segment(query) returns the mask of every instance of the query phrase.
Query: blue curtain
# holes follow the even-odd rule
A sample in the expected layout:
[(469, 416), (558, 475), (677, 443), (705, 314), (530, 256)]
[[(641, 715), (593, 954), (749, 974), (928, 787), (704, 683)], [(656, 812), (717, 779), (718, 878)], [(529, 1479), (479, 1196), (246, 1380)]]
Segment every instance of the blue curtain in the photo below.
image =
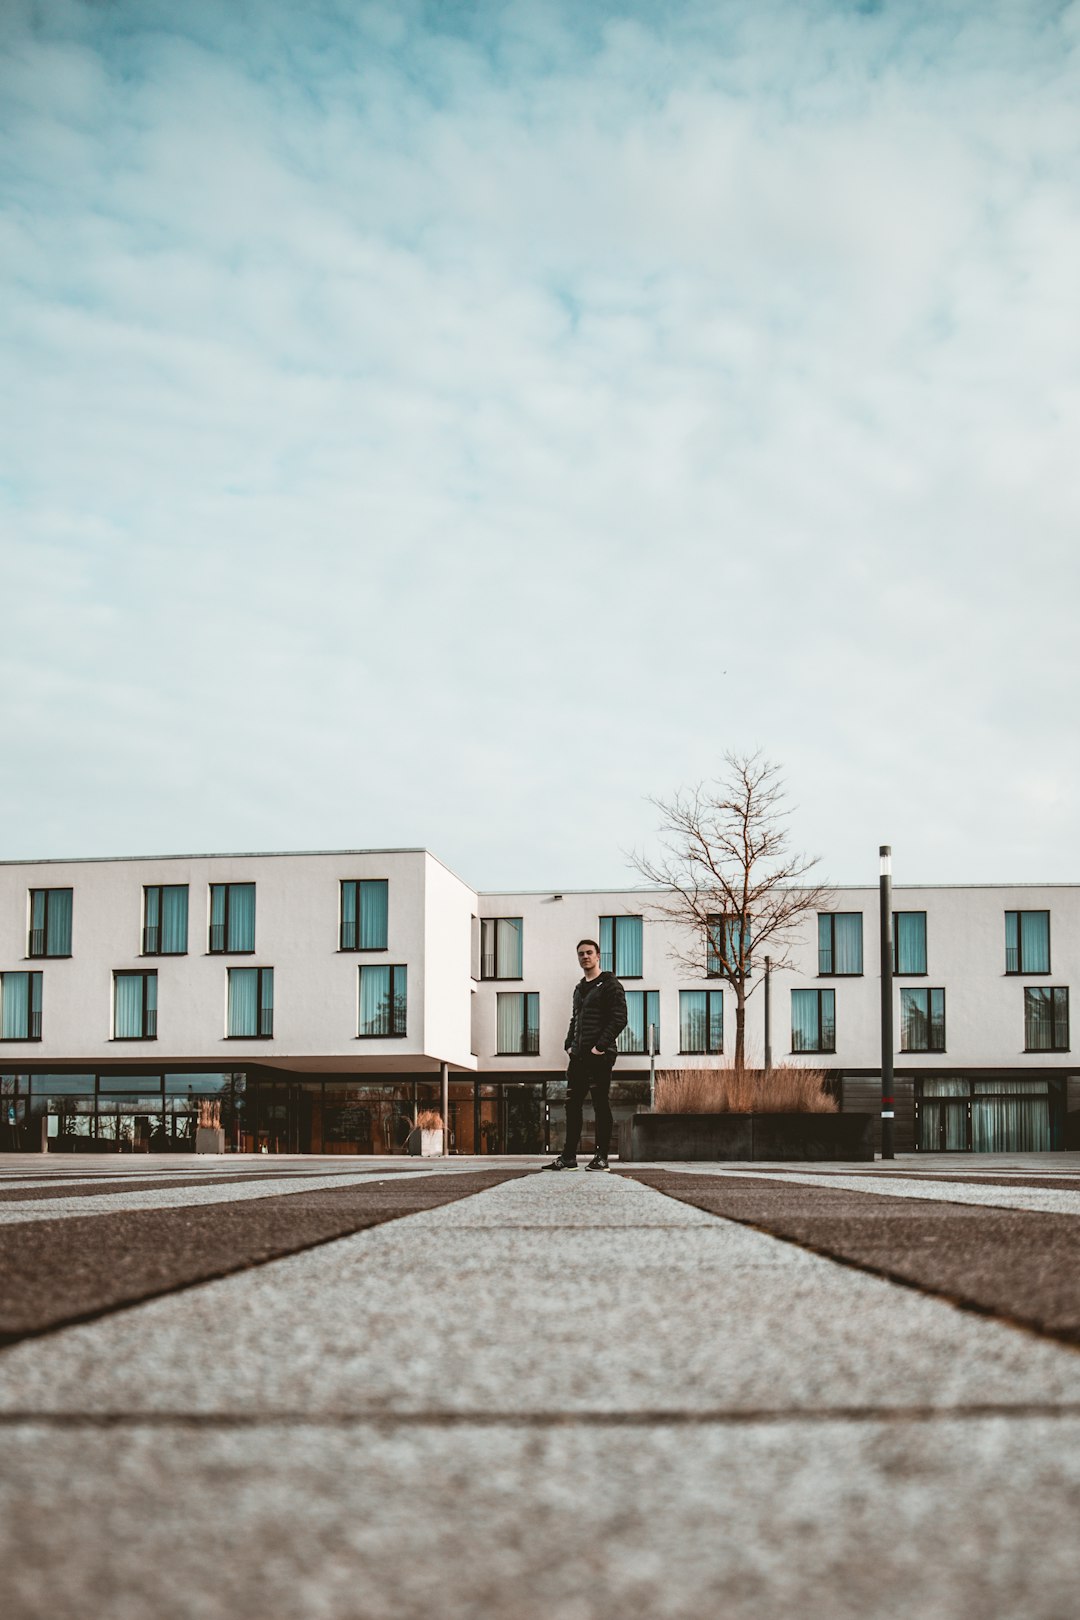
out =
[(258, 970), (254, 968), (230, 968), (228, 983), (228, 1036), (252, 1037), (258, 1033)]
[(188, 889), (186, 885), (178, 886), (166, 886), (161, 889), (161, 922), (160, 949), (163, 954), (184, 954), (187, 950), (188, 924)]
[(610, 917), (600, 917), (599, 923), (600, 966), (603, 971), (614, 971), (614, 958), (613, 929), (614, 919)]
[(117, 973), (115, 977), (115, 1004), (114, 1035), (116, 1039), (143, 1037), (143, 988), (144, 976), (140, 973)]
[(923, 912), (899, 912), (894, 915), (896, 970), (898, 974), (922, 974), (926, 972), (926, 918)]
[(360, 968), (360, 999), (359, 1034), (364, 1035), (385, 1035), (391, 1033), (391, 977), (389, 965), (367, 965)]
[(386, 949), (388, 941), (388, 880), (365, 880), (360, 883), (360, 937), (359, 948), (365, 950)]
[(655, 1051), (659, 1053), (661, 1044), (660, 1021), (660, 1000), (658, 991), (647, 991), (645, 995), (645, 1051), (649, 1050), (649, 1025), (654, 1026)]
[(357, 899), (358, 882), (351, 880), (341, 882), (341, 921), (340, 948), (344, 950), (352, 950), (357, 948), (358, 935), (357, 930)]
[(522, 974), (522, 918), (503, 918), (496, 921), (495, 975), (499, 978), (520, 978)]
[(210, 923), (210, 951), (224, 951), (226, 942), (224, 933), (226, 885), (214, 883), (211, 887)]
[(707, 1050), (708, 1020), (707, 992), (703, 990), (684, 991), (680, 992), (680, 1051), (684, 1053), (703, 1053)]
[(26, 972), (13, 972), (0, 975), (0, 1031), (4, 1039), (27, 1039), (29, 1032), (30, 988), (31, 974)]
[(49, 895), (46, 954), (56, 956), (66, 956), (71, 954), (72, 929), (72, 889), (57, 889), (51, 891)]
[(1066, 1050), (1069, 1044), (1068, 994), (1065, 988), (1027, 987), (1025, 991), (1025, 1048), (1030, 1051)]
[(628, 977), (640, 977), (643, 970), (643, 922), (640, 916), (621, 916), (614, 919), (615, 942), (615, 973)]
[(833, 972), (842, 975), (860, 975), (863, 970), (863, 951), (862, 946), (863, 918), (861, 913), (835, 914), (834, 919), (835, 960)]
[(1026, 973), (1048, 973), (1050, 969), (1049, 934), (1049, 913), (1033, 911), (1020, 913), (1020, 971)]
[(792, 1051), (797, 1052), (811, 1052), (820, 1050), (821, 1038), (818, 991), (813, 990), (791, 990), (791, 1001)]
[(229, 952), (253, 951), (255, 947), (255, 884), (229, 884), (229, 907), (228, 936), (226, 947)]
[(818, 974), (832, 975), (833, 971), (833, 914), (821, 913), (818, 917)]
[(713, 1053), (720, 1053), (723, 1049), (723, 994), (721, 990), (708, 992), (709, 1016), (709, 1051)]
[(1006, 951), (1006, 973), (1018, 973), (1020, 969), (1019, 940), (1019, 914), (1015, 911), (1006, 911), (1005, 916)]
[(259, 1034), (263, 1036), (271, 1036), (273, 1032), (273, 969), (258, 970), (260, 979), (259, 994), (260, 1003), (259, 1012)]
[(925, 1051), (929, 1049), (929, 1023), (927, 1011), (927, 993), (924, 989), (904, 987), (900, 992), (901, 1034), (901, 1052)]
[(645, 993), (640, 991), (626, 991), (628, 1022), (616, 1042), (618, 1052), (641, 1053), (645, 1050)]
[(529, 1053), (539, 1053), (539, 992), (530, 992), (525, 995), (525, 1050)]
[[(972, 1105), (972, 1146), (975, 1151), (1006, 1152), (1048, 1151), (1051, 1147), (1048, 1084), (1045, 1080), (1020, 1081), (975, 1081)], [(989, 1096), (980, 1094), (1001, 1089), (1006, 1083), (1010, 1096)]]

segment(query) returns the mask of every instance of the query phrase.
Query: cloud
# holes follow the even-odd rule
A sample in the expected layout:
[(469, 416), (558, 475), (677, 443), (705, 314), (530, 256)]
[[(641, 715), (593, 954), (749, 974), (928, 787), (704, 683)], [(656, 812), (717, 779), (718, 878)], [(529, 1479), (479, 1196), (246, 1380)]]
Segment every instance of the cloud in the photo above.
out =
[(5, 689), (24, 691), (6, 762), (18, 792), (7, 854), (427, 842), (477, 883), (612, 882), (651, 823), (642, 796), (710, 772), (724, 746), (760, 743), (787, 763), (808, 834), (838, 879), (857, 877), (887, 835), (926, 879), (1070, 875), (1066, 817), (1080, 774), (1066, 719), (1076, 692), (1070, 603), (1075, 587), (1079, 223), (1072, 184), (1079, 8), (821, 4), (570, 6), (170, 6), (13, 5), (5, 16), (3, 286)]

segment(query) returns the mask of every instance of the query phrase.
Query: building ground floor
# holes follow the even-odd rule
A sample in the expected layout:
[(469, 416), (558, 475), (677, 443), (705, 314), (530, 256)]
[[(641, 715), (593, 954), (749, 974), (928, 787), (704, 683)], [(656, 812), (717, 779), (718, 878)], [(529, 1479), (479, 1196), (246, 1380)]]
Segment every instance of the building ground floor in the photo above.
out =
[[(436, 1075), (340, 1074), (321, 1076), (265, 1070), (199, 1071), (164, 1068), (139, 1074), (119, 1070), (0, 1073), (0, 1151), (135, 1153), (193, 1152), (200, 1111), (210, 1104), (224, 1131), (227, 1152), (362, 1155), (406, 1153), (420, 1112), (441, 1109), (440, 1083)], [(898, 1152), (1012, 1153), (1080, 1148), (1080, 1076), (1001, 1070), (895, 1076), (895, 1145)], [(566, 1074), (557, 1071), (530, 1075), (453, 1075), (449, 1081), (449, 1148), (456, 1154), (546, 1154), (561, 1150), (565, 1135)], [(829, 1083), (845, 1112), (880, 1113), (880, 1076), (867, 1072), (833, 1075)], [(648, 1071), (617, 1069), (610, 1094), (615, 1123), (648, 1106)], [(594, 1146), (592, 1110), (587, 1106), (581, 1148), (589, 1153)]]

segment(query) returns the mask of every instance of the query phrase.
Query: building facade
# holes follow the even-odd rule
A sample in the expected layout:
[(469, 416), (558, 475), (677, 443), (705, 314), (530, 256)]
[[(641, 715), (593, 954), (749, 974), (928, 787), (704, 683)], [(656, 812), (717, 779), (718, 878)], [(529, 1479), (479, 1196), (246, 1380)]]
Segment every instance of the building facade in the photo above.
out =
[[(565, 1106), (565, 1040), (579, 938), (594, 937), (627, 991), (629, 1024), (621, 1040), (611, 1101), (618, 1120), (648, 1099), (650, 1037), (658, 1069), (731, 1065), (735, 999), (703, 954), (700, 973), (687, 973), (672, 958), (687, 942), (656, 910), (658, 890), (492, 893), (473, 890), (424, 849), (320, 853), (28, 862), (0, 864), (0, 1148), (60, 1151), (191, 1151), (201, 1104), (217, 1104), (230, 1150), (368, 1154), (403, 1151), (418, 1110), (439, 1105), (442, 1067), (448, 1071), (451, 1149), (461, 1153), (540, 1153), (561, 1147)], [(1024, 1151), (1080, 1146), (1080, 1065), (1071, 1064), (1070, 987), (1080, 969), (1080, 889), (1077, 885), (894, 888), (896, 1141), (898, 1151)], [(880, 1088), (878, 889), (838, 887), (822, 912), (808, 916), (770, 982), (772, 1059), (822, 1070), (844, 1109), (877, 1111)], [(747, 1061), (761, 1065), (765, 1046), (762, 964), (756, 962), (747, 1017)]]

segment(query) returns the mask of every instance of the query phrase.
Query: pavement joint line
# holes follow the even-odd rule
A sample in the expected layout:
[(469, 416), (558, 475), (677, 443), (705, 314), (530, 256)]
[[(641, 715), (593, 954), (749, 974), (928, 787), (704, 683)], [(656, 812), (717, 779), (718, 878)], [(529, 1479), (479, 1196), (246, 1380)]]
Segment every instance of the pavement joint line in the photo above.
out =
[(74, 1412), (11, 1410), (0, 1413), (0, 1431), (37, 1426), (52, 1429), (115, 1430), (149, 1428), (180, 1428), (199, 1431), (239, 1431), (278, 1427), (324, 1429), (372, 1426), (382, 1428), (572, 1428), (745, 1427), (805, 1423), (921, 1425), (953, 1421), (1080, 1419), (1080, 1403), (999, 1403), (925, 1406), (844, 1406), (809, 1408), (735, 1408), (550, 1411), (512, 1411), (432, 1409), (401, 1411), (378, 1409), (307, 1413), (293, 1410), (246, 1413), (227, 1412), (123, 1411)]
[[(956, 1291), (941, 1288), (907, 1277), (888, 1268), (853, 1258), (829, 1247), (776, 1231), (765, 1225), (728, 1212), (721, 1214), (704, 1208), (716, 1220), (731, 1222), (839, 1265), (949, 1305), (957, 1310), (989, 1320), (1075, 1353), (1080, 1353), (1080, 1333), (1054, 1329), (1023, 1315), (1002, 1311)], [(665, 1188), (653, 1188), (698, 1210), (703, 1207)], [(932, 1201), (918, 1199), (914, 1202)]]

